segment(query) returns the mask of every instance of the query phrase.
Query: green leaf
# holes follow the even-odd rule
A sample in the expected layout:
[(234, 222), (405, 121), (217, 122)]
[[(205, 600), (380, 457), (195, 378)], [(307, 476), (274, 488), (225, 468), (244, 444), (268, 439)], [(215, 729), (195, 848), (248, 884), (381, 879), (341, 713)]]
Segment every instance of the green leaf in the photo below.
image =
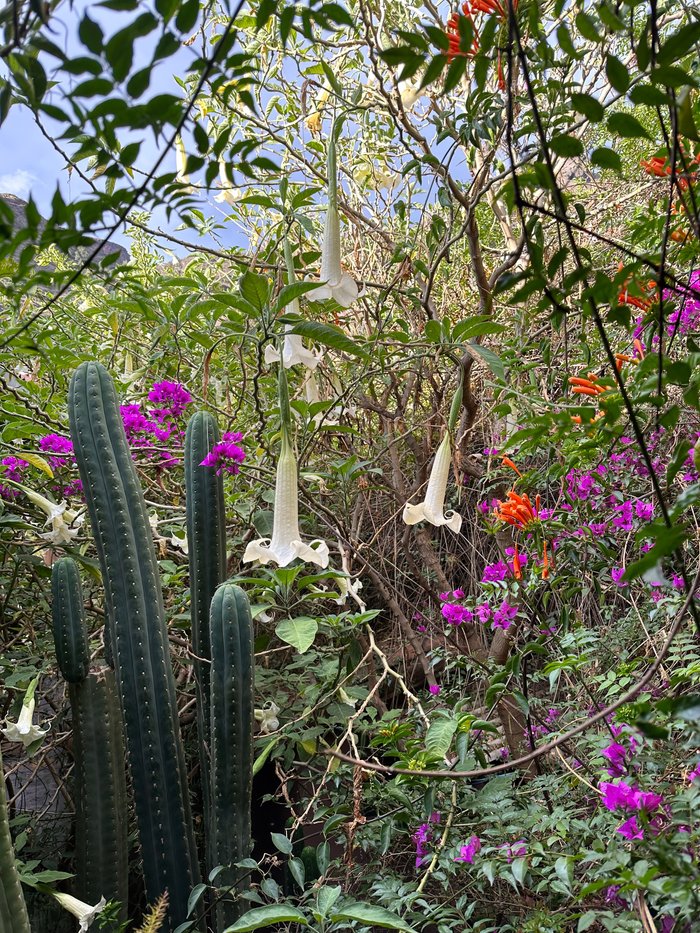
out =
[(610, 131), (623, 138), (642, 138), (651, 139), (650, 135), (638, 120), (633, 115), (623, 112), (619, 112), (608, 115), (607, 124)]
[(276, 737), (269, 742), (255, 760), (252, 771), (254, 777), (261, 769), (269, 757), (274, 748), (278, 743), (279, 739)]
[(318, 624), (314, 618), (302, 616), (296, 618), (283, 620), (275, 627), (275, 632), (280, 639), (293, 647), (301, 654), (305, 653), (314, 642), (318, 629)]
[(611, 85), (614, 89), (622, 93), (626, 92), (630, 84), (630, 76), (627, 68), (616, 56), (609, 54), (606, 59), (606, 74)]
[(276, 301), (272, 308), (272, 312), (276, 313), (296, 299), (317, 288), (317, 284), (308, 282), (295, 282), (283, 287), (280, 291)]
[(470, 342), (468, 345), (470, 349), (483, 359), (496, 377), (505, 382), (505, 368), (503, 363), (499, 356), (491, 350), (476, 343)]
[(291, 319), (293, 326), (291, 332), (308, 338), (327, 347), (365, 359), (367, 355), (356, 342), (346, 335), (339, 327), (315, 321), (300, 321), (296, 319)]
[(305, 869), (304, 864), (299, 858), (291, 858), (288, 864), (289, 870), (300, 889), (303, 891), (305, 882)]
[(565, 134), (561, 134), (552, 138), (549, 143), (550, 148), (556, 155), (564, 157), (573, 157), (582, 155), (584, 148), (580, 139), (571, 135)]
[(103, 45), (103, 32), (100, 26), (86, 15), (83, 17), (78, 30), (79, 37), (81, 41), (92, 53), (97, 55), (101, 53)]
[(334, 905), (337, 901), (341, 894), (341, 885), (333, 886), (324, 885), (319, 890), (317, 894), (317, 903), (318, 911), (322, 918), (326, 918)]
[(285, 835), (278, 833), (271, 833), (270, 837), (273, 843), (278, 850), (279, 851), (286, 855), (290, 855), (293, 850), (293, 846), (290, 840)]
[(260, 311), (267, 306), (269, 295), (269, 283), (265, 276), (246, 271), (242, 276), (239, 285), (240, 291), (244, 298), (255, 308)]
[(579, 918), (577, 929), (577, 933), (583, 933), (591, 927), (598, 919), (598, 912), (594, 910), (589, 910)]
[(425, 740), (426, 750), (436, 757), (444, 757), (447, 753), (449, 749), (454, 735), (458, 726), (458, 720), (444, 716), (440, 716), (431, 723), (428, 729)]
[(417, 933), (414, 929), (408, 925), (396, 914), (377, 905), (373, 905), (357, 902), (351, 903), (345, 905), (331, 916), (332, 922), (349, 921), (358, 921), (366, 925), (405, 931), (405, 933)]
[(599, 147), (592, 152), (590, 157), (593, 164), (605, 169), (611, 169), (621, 173), (622, 170), (622, 162), (620, 156), (613, 149), (605, 147)]
[(307, 927), (308, 921), (304, 914), (297, 908), (287, 904), (274, 904), (250, 910), (240, 919), (231, 926), (227, 927), (224, 933), (244, 933), (281, 923), (297, 923)]
[(603, 105), (594, 97), (585, 93), (575, 93), (571, 95), (571, 101), (574, 108), (577, 112), (582, 114), (593, 122), (600, 122), (604, 117), (605, 111)]
[(672, 63), (677, 62), (687, 54), (690, 50), (700, 39), (700, 21), (697, 20), (682, 27), (666, 39), (662, 44), (658, 53), (657, 58), (660, 63)]

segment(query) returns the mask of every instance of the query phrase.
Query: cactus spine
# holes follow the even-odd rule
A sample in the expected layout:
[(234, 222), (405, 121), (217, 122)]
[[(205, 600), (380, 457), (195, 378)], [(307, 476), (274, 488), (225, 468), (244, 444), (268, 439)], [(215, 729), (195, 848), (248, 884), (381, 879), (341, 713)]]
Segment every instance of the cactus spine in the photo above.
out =
[(189, 420), (186, 431), (184, 460), (185, 468), (187, 531), (190, 577), (191, 621), (191, 635), (197, 698), (197, 721), (200, 753), (199, 758), (206, 834), (209, 839), (210, 795), (209, 703), (211, 655), (209, 628), (209, 613), (212, 599), (218, 585), (224, 580), (226, 571), (225, 518), (223, 480), (211, 467), (201, 466), (202, 462), (219, 440), (219, 431), (215, 420), (211, 414), (197, 411)]
[(0, 789), (0, 933), (30, 933), (29, 919), (18, 873), (16, 868), (14, 852), (9, 825), (2, 758), (0, 754), (0, 778), (2, 782)]
[(104, 582), (110, 634), (122, 706), (148, 900), (153, 901), (167, 889), (169, 896), (169, 922), (172, 928), (186, 919), (188, 894), (199, 879), (184, 760), (159, 573), (146, 506), (124, 432), (117, 396), (110, 375), (99, 363), (89, 362), (77, 368), (70, 385), (69, 414), (75, 455), (84, 489)]
[(69, 696), (73, 717), (73, 750), (75, 765), (74, 795), (76, 810), (76, 867), (75, 894), (86, 903), (97, 903), (101, 897), (119, 901), (122, 906), (120, 920), (126, 920), (128, 901), (128, 848), (126, 782), (122, 728), (114, 672), (106, 667), (96, 672), (89, 672), (89, 654), (81, 585), (77, 564), (70, 558), (61, 558), (52, 567), (53, 613), (53, 629), (59, 667), (69, 686)]
[[(254, 674), (253, 629), (250, 607), (245, 593), (233, 583), (225, 583), (216, 592), (211, 604), (210, 627), (212, 656), (211, 675), (211, 790), (212, 806), (210, 850), (211, 868), (220, 865), (229, 866), (249, 856), (251, 843), (251, 798), (253, 751), (253, 682)], [(217, 928), (220, 933), (241, 915), (243, 903), (233, 898), (226, 898), (217, 904)], [(238, 886), (240, 882), (237, 869), (227, 869), (216, 879), (219, 886)]]

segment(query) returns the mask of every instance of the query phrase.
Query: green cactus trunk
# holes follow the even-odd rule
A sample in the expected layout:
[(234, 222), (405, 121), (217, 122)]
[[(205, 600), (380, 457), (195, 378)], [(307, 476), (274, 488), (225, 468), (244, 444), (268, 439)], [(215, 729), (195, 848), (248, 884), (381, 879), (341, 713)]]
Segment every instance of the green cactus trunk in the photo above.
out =
[(2, 758), (0, 753), (0, 776), (2, 783), (0, 790), (0, 933), (30, 933), (30, 923), (19, 877), (16, 867), (13, 847), (9, 825)]
[(209, 628), (209, 615), (211, 602), (217, 587), (226, 577), (225, 517), (223, 480), (212, 467), (202, 466), (202, 462), (219, 440), (219, 431), (215, 420), (211, 414), (197, 411), (187, 425), (184, 456), (185, 470), (187, 530), (190, 578), (191, 635), (197, 698), (197, 722), (200, 752), (199, 756), (206, 839), (210, 839), (210, 777), (209, 706), (211, 651)]
[(189, 892), (199, 880), (176, 698), (158, 567), (145, 503), (123, 427), (117, 396), (110, 375), (99, 363), (83, 363), (74, 374), (70, 387), (69, 410), (74, 451), (84, 489), (104, 582), (111, 641), (122, 706), (148, 900), (153, 901), (167, 889), (169, 897), (169, 922), (173, 928), (186, 919)]
[(89, 671), (89, 653), (82, 588), (78, 566), (72, 558), (67, 557), (57, 560), (52, 567), (52, 611), (53, 631), (58, 665), (66, 681), (70, 684), (82, 682), (87, 676)]
[(126, 791), (125, 756), (120, 713), (114, 672), (108, 666), (96, 672), (91, 672), (82, 683), (69, 685), (69, 695), (73, 716), (73, 746), (75, 765), (76, 845), (76, 867), (75, 894), (83, 901), (94, 905), (103, 896), (108, 900), (118, 900), (122, 906), (119, 919), (126, 920), (128, 905), (128, 809)]
[(73, 750), (75, 765), (74, 795), (76, 810), (76, 876), (74, 885), (76, 896), (87, 903), (96, 903), (103, 896), (108, 900), (118, 900), (122, 906), (120, 920), (126, 920), (128, 903), (128, 841), (126, 783), (121, 717), (114, 673), (109, 667), (93, 673), (89, 673), (89, 652), (81, 583), (77, 564), (70, 558), (61, 558), (52, 566), (53, 630), (59, 667), (69, 686), (69, 696), (73, 717)]
[[(226, 583), (217, 590), (211, 605), (210, 624), (212, 654), (211, 677), (211, 752), (212, 808), (210, 854), (210, 869), (220, 865), (229, 866), (249, 856), (251, 845), (251, 797), (253, 753), (254, 681), (253, 627), (249, 603), (245, 593), (232, 583)], [(230, 896), (217, 903), (217, 930), (221, 933), (243, 913), (245, 902)], [(227, 868), (217, 878), (218, 887), (244, 887), (239, 870)]]

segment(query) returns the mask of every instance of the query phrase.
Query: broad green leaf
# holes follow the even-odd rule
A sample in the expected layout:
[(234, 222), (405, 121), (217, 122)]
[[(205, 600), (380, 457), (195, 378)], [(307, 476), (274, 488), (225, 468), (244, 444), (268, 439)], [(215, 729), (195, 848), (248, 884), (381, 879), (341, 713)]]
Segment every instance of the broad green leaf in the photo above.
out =
[[(301, 321), (294, 319), (289, 322), (293, 324), (291, 332), (308, 338), (327, 347), (359, 357), (366, 358), (366, 353), (358, 344), (344, 333), (339, 327), (314, 321)], [(313, 293), (309, 296), (313, 300)]]
[(591, 163), (605, 169), (611, 169), (620, 172), (622, 169), (622, 162), (620, 156), (613, 149), (605, 147), (598, 147), (591, 154)]
[(326, 918), (334, 905), (340, 896), (342, 890), (340, 885), (334, 886), (324, 885), (319, 890), (317, 896), (317, 901), (318, 911), (322, 918)]
[(471, 341), (468, 345), (470, 349), (483, 359), (496, 377), (505, 382), (505, 368), (503, 362), (497, 354), (488, 348)]
[(582, 155), (584, 149), (581, 140), (571, 135), (565, 134), (560, 134), (552, 138), (549, 143), (550, 148), (556, 155), (564, 157), (573, 157)]
[(444, 757), (449, 749), (454, 735), (457, 729), (458, 723), (456, 719), (448, 718), (445, 716), (440, 716), (431, 723), (427, 732), (425, 742), (426, 750), (437, 757)]
[(651, 138), (648, 132), (634, 116), (628, 113), (622, 112), (619, 112), (608, 115), (607, 124), (610, 131), (623, 138)]
[(630, 84), (630, 76), (627, 68), (616, 56), (609, 54), (606, 59), (606, 73), (612, 87), (616, 90), (622, 93), (626, 92)]
[(297, 618), (283, 620), (276, 626), (275, 631), (279, 638), (296, 649), (301, 654), (305, 653), (314, 642), (318, 629), (318, 624), (314, 618), (302, 616)]
[(255, 760), (252, 771), (254, 777), (259, 772), (269, 757), (274, 748), (278, 743), (278, 738), (276, 737), (269, 742)]
[(331, 920), (335, 923), (343, 920), (358, 921), (366, 925), (398, 930), (408, 933), (417, 933), (414, 929), (407, 924), (396, 914), (377, 905), (356, 902), (345, 905), (338, 911), (332, 914)]
[(278, 850), (279, 851), (286, 855), (291, 855), (293, 848), (291, 841), (284, 835), (279, 833), (271, 833), (270, 837), (273, 843)]
[(282, 923), (297, 923), (307, 927), (308, 921), (304, 914), (297, 908), (287, 904), (274, 904), (250, 910), (240, 919), (231, 926), (227, 927), (224, 933), (244, 933)]

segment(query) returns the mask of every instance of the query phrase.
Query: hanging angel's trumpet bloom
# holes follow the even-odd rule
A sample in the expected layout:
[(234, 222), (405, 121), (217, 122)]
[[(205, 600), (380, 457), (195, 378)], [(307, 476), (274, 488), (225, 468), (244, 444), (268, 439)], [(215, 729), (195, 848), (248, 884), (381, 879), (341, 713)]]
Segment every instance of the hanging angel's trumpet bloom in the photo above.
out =
[(216, 203), (227, 203), (232, 206), (239, 201), (242, 195), (241, 190), (232, 184), (228, 177), (226, 169), (226, 164), (223, 159), (219, 159), (219, 177), (221, 189), (215, 198)]
[(406, 503), (403, 512), (403, 521), (410, 526), (422, 521), (426, 521), (436, 526), (446, 526), (458, 535), (462, 524), (462, 517), (458, 512), (451, 510), (445, 513), (444, 508), (449, 473), (451, 462), (451, 444), (449, 432), (447, 432), (436, 453), (428, 482), (425, 498), (423, 502), (416, 504)]
[(322, 284), (311, 295), (314, 300), (334, 299), (342, 308), (348, 308), (358, 299), (358, 286), (352, 277), (342, 271), (341, 262), (340, 222), (338, 208), (338, 188), (335, 143), (335, 131), (332, 127), (328, 147), (328, 203), (326, 212), (319, 279)]
[(52, 524), (52, 531), (44, 533), (39, 535), (51, 544), (58, 546), (70, 543), (79, 533), (79, 527), (84, 520), (84, 516), (68, 509), (65, 501), (59, 504), (55, 503), (38, 493), (24, 486), (17, 484), (32, 502), (42, 510), (48, 518), (44, 525)]
[[(304, 346), (303, 337), (285, 331), (281, 360), (285, 369), (301, 364), (310, 370), (315, 370), (321, 358)], [(274, 345), (267, 345), (264, 356), (267, 365), (280, 361), (280, 352)]]
[(75, 916), (78, 920), (80, 925), (78, 933), (86, 933), (98, 915), (104, 910), (106, 903), (104, 895), (96, 905), (92, 906), (68, 894), (52, 891), (53, 896), (61, 905), (65, 909)]
[(36, 677), (30, 684), (26, 692), (17, 722), (7, 721), (2, 731), (9, 742), (21, 742), (26, 749), (36, 741), (43, 738), (49, 731), (33, 724), (33, 717), (35, 706), (34, 694), (37, 683)]
[(187, 165), (187, 155), (182, 137), (177, 135), (175, 141), (176, 171), (177, 169), (176, 181), (185, 186), (187, 191), (194, 191), (190, 184), (190, 179), (186, 169)]
[(287, 435), (287, 430), (283, 429), (280, 455), (277, 467), (275, 493), (272, 538), (253, 541), (249, 543), (243, 556), (243, 562), (274, 563), (281, 567), (285, 567), (295, 559), (314, 563), (323, 568), (327, 568), (329, 561), (329, 551), (326, 542), (320, 539), (313, 541), (308, 545), (301, 540), (298, 519), (298, 483), (296, 459)]

